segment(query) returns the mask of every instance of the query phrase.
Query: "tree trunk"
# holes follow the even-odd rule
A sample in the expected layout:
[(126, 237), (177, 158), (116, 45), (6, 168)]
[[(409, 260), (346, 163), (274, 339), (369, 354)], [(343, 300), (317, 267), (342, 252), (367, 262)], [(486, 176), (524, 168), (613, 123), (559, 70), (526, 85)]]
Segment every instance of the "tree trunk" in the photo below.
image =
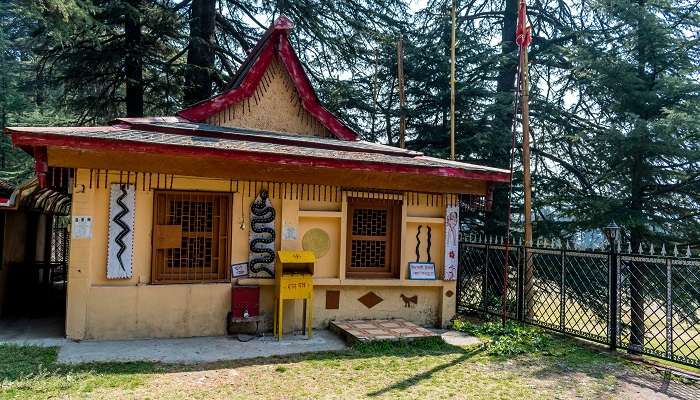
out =
[[(494, 107), (493, 131), (494, 139), (492, 150), (487, 152), (487, 163), (491, 166), (503, 168), (509, 168), (510, 156), (510, 140), (514, 116), (513, 111), (513, 94), (517, 72), (517, 47), (515, 43), (515, 34), (517, 22), (517, 14), (518, 0), (506, 0), (502, 25), (501, 54), (497, 77), (496, 96)], [(504, 185), (496, 185), (493, 196), (493, 207), (485, 222), (485, 230), (487, 234), (505, 235), (507, 217), (509, 212), (508, 207), (508, 187)]]
[[(641, 350), (644, 345), (645, 327), (644, 323), (645, 317), (645, 288), (648, 271), (644, 262), (631, 262), (629, 266), (630, 294), (630, 349), (635, 350)], [(646, 169), (644, 157), (648, 136), (645, 126), (634, 129), (640, 134), (633, 137), (637, 143), (633, 151), (631, 169), (631, 188), (630, 208), (637, 218), (642, 214), (644, 205), (643, 190), (647, 168)], [(644, 237), (644, 226), (631, 226), (631, 241), (634, 248), (638, 248)]]
[[(496, 98), (494, 106), (493, 133), (494, 137), (491, 149), (487, 150), (486, 159), (487, 165), (503, 168), (509, 168), (510, 158), (510, 142), (513, 120), (513, 94), (517, 72), (517, 65), (518, 61), (515, 40), (515, 34), (517, 22), (517, 0), (506, 0), (502, 25), (501, 59), (498, 72), (496, 92)], [(493, 194), (492, 210), (486, 214), (484, 224), (485, 233), (489, 235), (505, 236), (508, 216), (508, 194), (509, 188), (505, 185), (496, 185)], [(488, 282), (489, 292), (498, 297), (502, 296), (503, 286), (503, 264), (498, 265), (492, 264), (493, 269), (488, 275)]]
[[(634, 128), (632, 139), (634, 142), (630, 175), (631, 181), (630, 187), (631, 191), (630, 208), (634, 213), (635, 221), (643, 221), (644, 199), (643, 189), (647, 182), (652, 181), (646, 159), (650, 140), (647, 121), (649, 117), (649, 110), (647, 104), (641, 104), (637, 110), (639, 120)], [(632, 350), (641, 350), (645, 342), (645, 290), (649, 272), (645, 263), (630, 263), (630, 298), (631, 302), (630, 309), (631, 313), (630, 320), (630, 346)], [(648, 75), (645, 70), (648, 61), (648, 57), (646, 49), (647, 43), (643, 37), (644, 23), (643, 13), (640, 18), (636, 33), (637, 59), (637, 76), (641, 81), (646, 83), (647, 90), (651, 91), (654, 85), (654, 78)], [(639, 225), (631, 227), (631, 237), (633, 245), (637, 247), (643, 241), (645, 227), (638, 222)], [(645, 0), (638, 0), (639, 10), (645, 10)]]
[(144, 115), (144, 101), (142, 43), (142, 38), (140, 12), (141, 0), (129, 0), (125, 15), (124, 23), (126, 46), (127, 51), (125, 57), (126, 102), (126, 109), (127, 117), (140, 117)]
[(193, 0), (191, 5), (190, 36), (187, 60), (187, 66), (185, 74), (184, 103), (189, 105), (208, 98), (212, 96), (212, 78), (214, 66), (214, 43), (216, 8), (216, 0)]

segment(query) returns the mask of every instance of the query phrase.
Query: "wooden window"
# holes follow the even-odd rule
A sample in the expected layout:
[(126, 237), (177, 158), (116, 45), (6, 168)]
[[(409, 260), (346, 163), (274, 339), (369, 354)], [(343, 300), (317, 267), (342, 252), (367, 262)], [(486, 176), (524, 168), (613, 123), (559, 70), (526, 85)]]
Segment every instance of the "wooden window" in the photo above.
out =
[(231, 225), (230, 218), (231, 194), (226, 194), (206, 192), (156, 191), (154, 197), (154, 221), (152, 267), (152, 283), (222, 282), (229, 281), (229, 275)]
[(397, 278), (399, 273), (401, 220), (401, 201), (354, 198), (348, 198), (348, 233), (346, 275), (351, 278)]

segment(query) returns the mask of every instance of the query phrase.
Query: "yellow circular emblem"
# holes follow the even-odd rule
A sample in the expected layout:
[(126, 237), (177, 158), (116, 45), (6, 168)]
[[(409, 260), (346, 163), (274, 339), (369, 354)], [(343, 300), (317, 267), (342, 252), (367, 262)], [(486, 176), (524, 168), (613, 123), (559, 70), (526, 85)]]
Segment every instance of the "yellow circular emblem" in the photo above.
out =
[(314, 228), (307, 231), (304, 235), (302, 239), (302, 246), (303, 250), (315, 252), (314, 253), (317, 259), (322, 257), (327, 254), (330, 248), (330, 240), (329, 236), (326, 231), (319, 228)]

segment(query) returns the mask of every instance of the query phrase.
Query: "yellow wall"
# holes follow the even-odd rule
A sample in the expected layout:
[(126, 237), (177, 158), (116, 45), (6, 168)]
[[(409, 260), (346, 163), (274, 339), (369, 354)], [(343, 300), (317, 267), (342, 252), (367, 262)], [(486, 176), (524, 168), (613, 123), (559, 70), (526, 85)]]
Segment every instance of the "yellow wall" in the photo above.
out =
[[(137, 184), (135, 212), (133, 275), (131, 279), (107, 280), (106, 273), (109, 187), (105, 187), (103, 174), (99, 186), (89, 183), (90, 170), (79, 169), (73, 196), (72, 216), (91, 216), (93, 220), (92, 238), (71, 240), (66, 328), (69, 339), (107, 339), (149, 337), (175, 337), (221, 335), (225, 333), (225, 317), (230, 308), (230, 283), (152, 285), (150, 274), (152, 233), (153, 192)], [(345, 279), (345, 231), (347, 222), (344, 213), (347, 196), (341, 201), (283, 200), (277, 197), (271, 199), (276, 212), (276, 249), (300, 249), (303, 234), (311, 228), (325, 229), (331, 240), (331, 247), (328, 253), (317, 261), (315, 273), (314, 308), (316, 327), (326, 327), (330, 319), (400, 317), (425, 325), (446, 324), (454, 311), (455, 283), (438, 280), (425, 282), (407, 280), (407, 262), (415, 260), (415, 235), (418, 224), (423, 224), (421, 261), (425, 261), (426, 223), (433, 228), (431, 255), (440, 275), (443, 263), (443, 223), (444, 205), (413, 205), (404, 202), (402, 235), (404, 247), (401, 264), (401, 279), (363, 280)], [(236, 191), (228, 180), (176, 177), (172, 181), (172, 190), (233, 191), (231, 262), (248, 261), (249, 206), (260, 187), (252, 188), (250, 196), (244, 184)], [(273, 279), (244, 279), (240, 283), (261, 285), (261, 309), (271, 313), (273, 301)], [(285, 330), (298, 329), (301, 323), (301, 304), (286, 304)], [(325, 310), (325, 290), (340, 290), (340, 310)], [(371, 290), (385, 300), (369, 310), (357, 299)], [(297, 239), (282, 241), (282, 225), (297, 227)], [(418, 305), (405, 307), (401, 295), (418, 297)], [(119, 172), (111, 172), (107, 179), (108, 183), (119, 183)]]

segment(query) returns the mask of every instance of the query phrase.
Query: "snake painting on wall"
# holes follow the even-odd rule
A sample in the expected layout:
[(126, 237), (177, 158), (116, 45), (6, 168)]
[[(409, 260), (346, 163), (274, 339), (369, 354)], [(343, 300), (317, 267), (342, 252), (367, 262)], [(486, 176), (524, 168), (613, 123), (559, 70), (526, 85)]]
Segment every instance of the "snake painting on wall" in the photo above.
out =
[(249, 266), (250, 276), (255, 277), (274, 277), (275, 247), (275, 220), (276, 214), (266, 190), (262, 190), (258, 195), (251, 205), (249, 255)]
[(134, 229), (135, 185), (117, 184), (110, 185), (110, 204), (108, 232), (107, 275), (107, 279), (129, 279), (132, 275), (132, 268)]

